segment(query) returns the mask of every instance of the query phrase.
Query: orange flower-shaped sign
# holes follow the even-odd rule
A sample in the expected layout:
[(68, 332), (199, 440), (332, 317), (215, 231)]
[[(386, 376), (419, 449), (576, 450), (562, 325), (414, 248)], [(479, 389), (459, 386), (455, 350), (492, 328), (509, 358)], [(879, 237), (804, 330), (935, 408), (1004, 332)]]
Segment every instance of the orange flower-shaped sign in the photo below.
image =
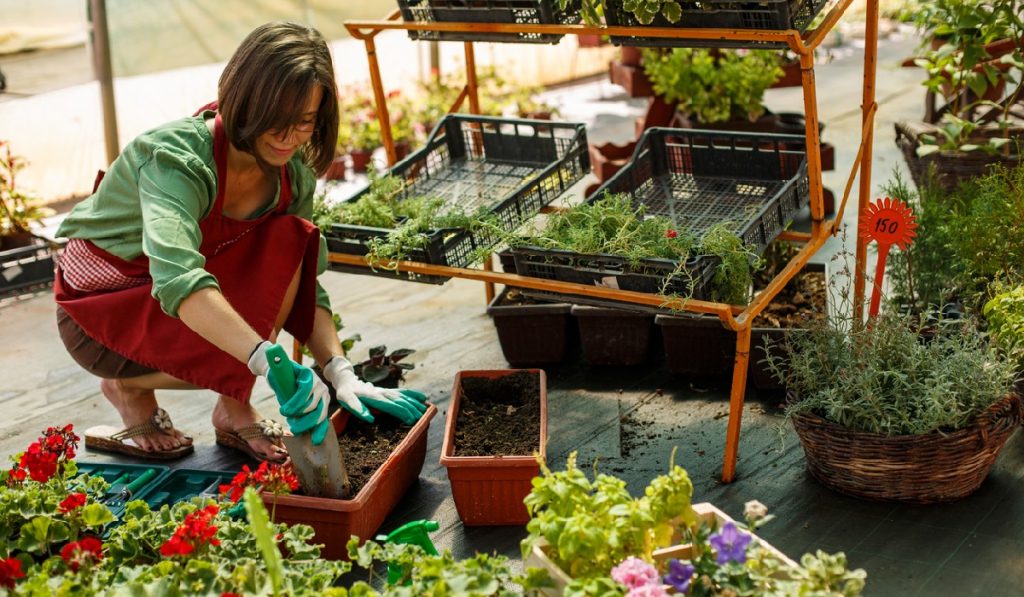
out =
[(904, 250), (916, 235), (915, 230), (917, 226), (916, 219), (910, 207), (905, 204), (902, 200), (885, 197), (867, 206), (861, 215), (859, 226), (859, 235), (869, 241), (874, 240), (880, 244), (879, 252), (894, 244)]
[(865, 207), (860, 215), (858, 230), (859, 236), (869, 242), (874, 239), (878, 244), (878, 259), (874, 279), (874, 290), (868, 314), (873, 317), (878, 314), (887, 256), (893, 244), (905, 250), (916, 235), (916, 219), (909, 206), (901, 200), (884, 197)]

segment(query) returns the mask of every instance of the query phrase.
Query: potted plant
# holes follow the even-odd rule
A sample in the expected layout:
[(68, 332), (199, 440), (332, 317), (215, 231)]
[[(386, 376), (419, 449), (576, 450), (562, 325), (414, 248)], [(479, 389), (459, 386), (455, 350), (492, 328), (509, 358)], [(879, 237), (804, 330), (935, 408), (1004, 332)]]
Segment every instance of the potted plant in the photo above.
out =
[(0, 193), (0, 295), (38, 284), (52, 281), (54, 273), (54, 262), (49, 246), (44, 240), (34, 236), (31, 229), (33, 224), (52, 214), (52, 210), (38, 205), (38, 200), (16, 185), (16, 175), (27, 164), (20, 156), (14, 155), (8, 142), (0, 140)]
[(459, 517), (467, 525), (523, 525), (530, 519), (523, 500), (530, 491), (532, 479), (539, 474), (539, 464), (545, 459), (547, 436), (547, 402), (546, 375), (542, 369), (462, 371), (457, 373), (447, 414), (440, 463), (446, 468)]
[[(528, 588), (537, 588), (543, 595), (579, 594), (624, 595), (628, 594), (664, 595), (668, 590), (695, 595), (719, 595), (738, 590), (751, 594), (812, 594), (823, 590), (840, 591), (845, 595), (858, 595), (864, 584), (864, 571), (847, 571), (844, 554), (805, 556), (800, 566), (751, 532), (771, 518), (762, 504), (753, 500), (746, 505), (747, 526), (738, 523), (710, 504), (691, 504), (692, 486), (685, 470), (676, 466), (650, 482), (642, 497), (634, 498), (625, 490), (625, 482), (610, 475), (596, 474), (592, 481), (575, 466), (575, 452), (569, 457), (565, 471), (553, 472), (545, 466), (526, 501), (532, 515), (522, 547), (526, 567), (538, 567), (544, 574), (535, 574)], [(825, 563), (832, 565), (831, 574), (820, 574)]]
[(414, 364), (402, 362), (405, 358), (415, 353), (413, 349), (404, 348), (395, 350), (389, 353), (384, 345), (369, 348), (369, 354), (367, 359), (354, 365), (354, 372), (361, 379), (379, 387), (388, 388), (397, 388), (404, 379), (405, 372), (414, 368)]
[[(918, 11), (915, 21), (928, 46), (922, 58), (914, 61), (928, 73), (925, 82), (929, 95), (924, 122), (896, 122), (897, 141), (919, 188), (927, 183), (931, 167), (936, 169), (935, 182), (948, 189), (954, 189), (959, 181), (985, 173), (994, 163), (1010, 167), (1020, 162), (1024, 132), (1021, 103), (1024, 99), (1024, 83), (1020, 74), (1024, 68), (1024, 20), (1020, 19), (1024, 6), (1021, 0), (999, 0), (995, 2), (967, 3), (956, 0), (939, 0)], [(944, 98), (947, 103), (936, 111), (932, 104), (934, 96)]]
[[(966, 497), (982, 484), (1003, 445), (1024, 417), (1019, 397), (1011, 391), (1016, 372), (1012, 364), (1001, 358), (969, 319), (943, 322), (887, 311), (864, 324), (850, 315), (848, 295), (849, 268), (832, 274), (836, 308), (825, 321), (809, 323), (806, 333), (787, 337), (788, 367), (784, 372), (780, 359), (769, 357), (769, 366), (791, 394), (787, 411), (805, 450), (808, 470), (820, 483), (837, 491), (862, 498), (921, 503), (942, 502)], [(929, 328), (930, 339), (921, 339), (923, 329)]]
[(985, 305), (983, 311), (987, 324), (988, 330), (995, 344), (1001, 352), (1013, 365), (1018, 373), (1024, 372), (1024, 285), (1019, 285), (998, 290), (993, 297)]

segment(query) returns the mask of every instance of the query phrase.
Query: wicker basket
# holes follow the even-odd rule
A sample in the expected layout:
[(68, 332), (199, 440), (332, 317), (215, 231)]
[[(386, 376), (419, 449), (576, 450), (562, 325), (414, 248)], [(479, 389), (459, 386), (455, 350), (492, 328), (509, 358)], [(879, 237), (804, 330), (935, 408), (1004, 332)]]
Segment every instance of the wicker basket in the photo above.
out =
[[(1024, 157), (1015, 151), (1013, 155), (993, 155), (980, 151), (965, 152), (959, 151), (942, 151), (920, 158), (916, 152), (921, 134), (932, 134), (939, 138), (938, 126), (921, 122), (910, 122), (902, 121), (895, 124), (896, 142), (903, 154), (913, 179), (918, 188), (922, 188), (928, 179), (930, 166), (935, 165), (937, 182), (941, 188), (948, 191), (955, 190), (961, 181), (987, 174), (992, 166), (1001, 165), (1008, 168), (1012, 168), (1019, 164)], [(1010, 134), (1024, 143), (1024, 128), (1018, 130), (1012, 128)]]
[(956, 500), (971, 494), (982, 484), (1002, 447), (1024, 418), (1019, 395), (1012, 393), (987, 408), (969, 427), (949, 433), (933, 432), (921, 435), (889, 436), (853, 430), (830, 422), (814, 414), (801, 413), (791, 417), (804, 449), (809, 472), (824, 485), (838, 492), (866, 499), (919, 503), (935, 503)]

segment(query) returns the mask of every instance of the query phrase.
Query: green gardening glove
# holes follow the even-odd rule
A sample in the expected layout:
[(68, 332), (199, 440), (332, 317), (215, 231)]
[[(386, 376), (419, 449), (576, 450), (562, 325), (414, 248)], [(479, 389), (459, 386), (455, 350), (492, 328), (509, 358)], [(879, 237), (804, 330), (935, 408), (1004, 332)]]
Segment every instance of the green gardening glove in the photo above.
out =
[(277, 396), (281, 415), (285, 417), (291, 431), (295, 436), (310, 431), (312, 443), (317, 446), (322, 443), (330, 427), (328, 416), (329, 389), (310, 368), (297, 364), (289, 358), (281, 346), (274, 344), (266, 348), (266, 356), (268, 364), (267, 381)]
[(386, 389), (377, 387), (359, 379), (354, 373), (351, 363), (341, 356), (334, 356), (323, 368), (324, 376), (333, 387), (340, 404), (347, 410), (364, 421), (373, 422), (374, 418), (367, 407), (392, 415), (407, 425), (413, 425), (427, 409), (424, 403), (426, 396), (422, 393), (411, 390)]

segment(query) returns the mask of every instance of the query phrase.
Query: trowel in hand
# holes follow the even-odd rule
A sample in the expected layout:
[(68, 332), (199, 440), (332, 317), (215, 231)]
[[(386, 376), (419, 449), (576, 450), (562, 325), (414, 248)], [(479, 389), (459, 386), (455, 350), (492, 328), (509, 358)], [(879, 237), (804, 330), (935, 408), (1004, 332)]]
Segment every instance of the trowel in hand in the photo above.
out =
[[(287, 449), (303, 493), (308, 496), (336, 498), (345, 498), (349, 489), (349, 482), (334, 428), (328, 419), (326, 433), (319, 444), (314, 444), (314, 433), (318, 427), (296, 434), (286, 433), (282, 439)], [(294, 398), (297, 386), (293, 364), (281, 346), (275, 344), (266, 350), (267, 360), (275, 382), (279, 403), (283, 405)]]

